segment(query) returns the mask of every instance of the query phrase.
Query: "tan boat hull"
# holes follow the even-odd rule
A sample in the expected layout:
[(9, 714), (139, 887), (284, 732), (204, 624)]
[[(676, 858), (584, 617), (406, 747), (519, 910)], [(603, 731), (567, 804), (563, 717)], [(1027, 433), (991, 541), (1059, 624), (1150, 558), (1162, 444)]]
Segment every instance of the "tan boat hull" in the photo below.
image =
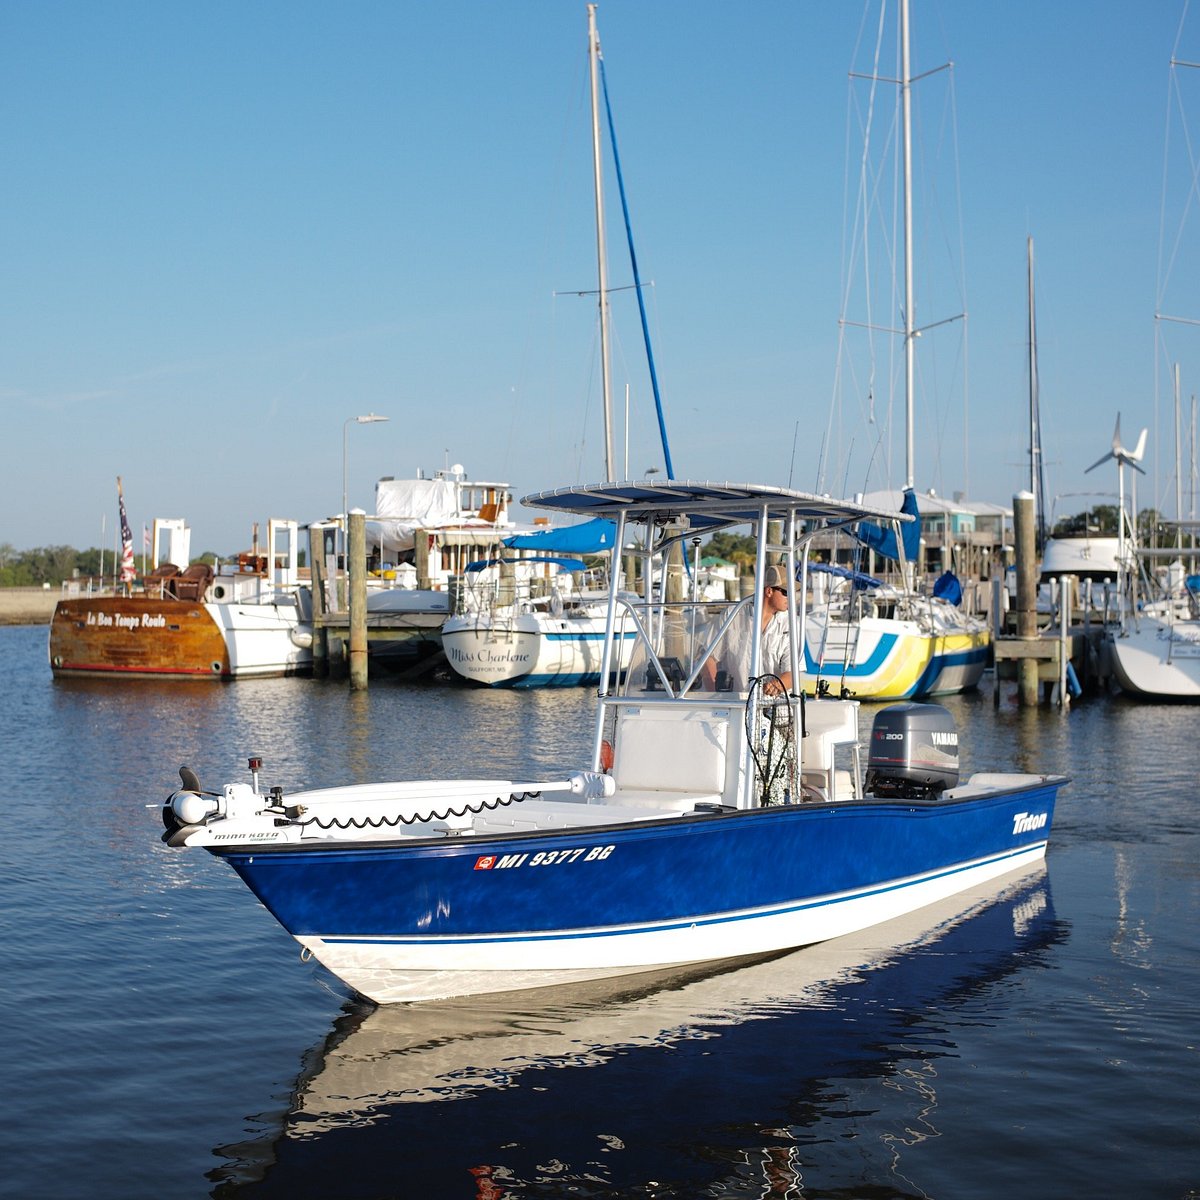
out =
[(97, 673), (219, 679), (233, 677), (229, 653), (221, 631), (201, 602), (143, 597), (91, 597), (60, 600), (51, 619), (49, 643), (50, 664), (55, 675), (89, 675)]

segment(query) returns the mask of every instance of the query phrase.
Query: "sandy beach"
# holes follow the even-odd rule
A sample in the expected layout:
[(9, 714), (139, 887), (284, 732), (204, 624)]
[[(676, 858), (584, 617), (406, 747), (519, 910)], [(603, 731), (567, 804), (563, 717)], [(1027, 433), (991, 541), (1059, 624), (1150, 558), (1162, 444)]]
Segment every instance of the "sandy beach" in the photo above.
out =
[(59, 596), (59, 590), (31, 587), (0, 588), (0, 625), (49, 624)]

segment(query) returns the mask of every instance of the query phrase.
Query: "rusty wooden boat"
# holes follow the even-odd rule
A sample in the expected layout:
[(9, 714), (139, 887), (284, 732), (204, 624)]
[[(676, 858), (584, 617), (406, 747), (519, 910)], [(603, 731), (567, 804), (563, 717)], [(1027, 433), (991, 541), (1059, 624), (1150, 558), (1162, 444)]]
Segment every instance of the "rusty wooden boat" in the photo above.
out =
[[(266, 553), (257, 547), (214, 569), (206, 563), (188, 564), (190, 531), (181, 519), (155, 520), (155, 562), (138, 587), (127, 594), (65, 595), (57, 605), (50, 624), (49, 661), (55, 676), (96, 675), (228, 679), (301, 673), (311, 669), (311, 595), (298, 578), (298, 527), (295, 521), (269, 521)], [(167, 561), (157, 562), (160, 536), (166, 536)]]

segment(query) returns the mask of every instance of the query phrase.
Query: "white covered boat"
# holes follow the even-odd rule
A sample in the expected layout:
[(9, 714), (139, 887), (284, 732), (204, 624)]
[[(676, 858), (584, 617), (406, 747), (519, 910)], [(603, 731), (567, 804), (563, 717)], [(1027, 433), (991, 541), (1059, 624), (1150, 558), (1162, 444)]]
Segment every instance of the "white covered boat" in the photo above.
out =
[[(1061, 775), (980, 773), (959, 781), (957, 733), (946, 711), (934, 705), (894, 705), (877, 713), (862, 772), (858, 703), (851, 700), (805, 700), (761, 673), (763, 636), (754, 631), (748, 649), (748, 692), (705, 690), (739, 613), (752, 615), (751, 630), (762, 629), (763, 593), (725, 604), (667, 600), (656, 586), (634, 601), (611, 584), (591, 758), (550, 779), (518, 781), (487, 778), (393, 782), (294, 792), (281, 785), (261, 790), (256, 759), (253, 780), (206, 793), (189, 769), (162, 811), (169, 846), (203, 848), (230, 865), (303, 948), (362, 995), (384, 1003), (540, 987), (800, 947), (878, 924), (1038, 861), (1045, 855)], [(695, 535), (747, 526), (756, 538), (760, 579), (770, 552), (793, 577), (805, 580), (809, 542), (822, 532), (889, 515), (858, 505), (768, 486), (645, 480), (571, 488), (526, 497), (526, 505), (615, 520), (618, 545), (640, 543), (644, 578)], [(627, 624), (636, 631), (636, 652), (622, 685), (609, 686), (617, 631)], [(805, 612), (802, 600), (785, 617), (795, 680)]]
[[(443, 623), (460, 605), (468, 564), (498, 554), (504, 538), (520, 530), (509, 514), (510, 484), (470, 479), (459, 463), (432, 473), (407, 479), (383, 478), (376, 483), (375, 512), (366, 525), (370, 568), (366, 596), (369, 649), (374, 663), (403, 667), (440, 652)], [(328, 607), (333, 611), (346, 602), (336, 586), (338, 561), (331, 555), (327, 589)], [(373, 624), (386, 628), (386, 637), (370, 635)], [(483, 577), (493, 582), (499, 575), (494, 568)]]

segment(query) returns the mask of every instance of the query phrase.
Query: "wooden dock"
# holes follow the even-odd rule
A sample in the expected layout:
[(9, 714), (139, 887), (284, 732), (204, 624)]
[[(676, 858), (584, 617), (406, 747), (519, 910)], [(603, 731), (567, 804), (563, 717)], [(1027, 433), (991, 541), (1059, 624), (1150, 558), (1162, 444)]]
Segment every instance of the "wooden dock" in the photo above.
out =
[(1103, 650), (1105, 631), (1101, 624), (1069, 627), (1065, 637), (1058, 630), (1048, 630), (1032, 637), (1001, 633), (993, 637), (994, 685), (994, 702), (999, 703), (1000, 682), (1019, 679), (1019, 665), (1022, 661), (1035, 663), (1037, 685), (1046, 700), (1067, 706), (1073, 694), (1077, 695), (1086, 688), (1103, 684), (1106, 678)]

